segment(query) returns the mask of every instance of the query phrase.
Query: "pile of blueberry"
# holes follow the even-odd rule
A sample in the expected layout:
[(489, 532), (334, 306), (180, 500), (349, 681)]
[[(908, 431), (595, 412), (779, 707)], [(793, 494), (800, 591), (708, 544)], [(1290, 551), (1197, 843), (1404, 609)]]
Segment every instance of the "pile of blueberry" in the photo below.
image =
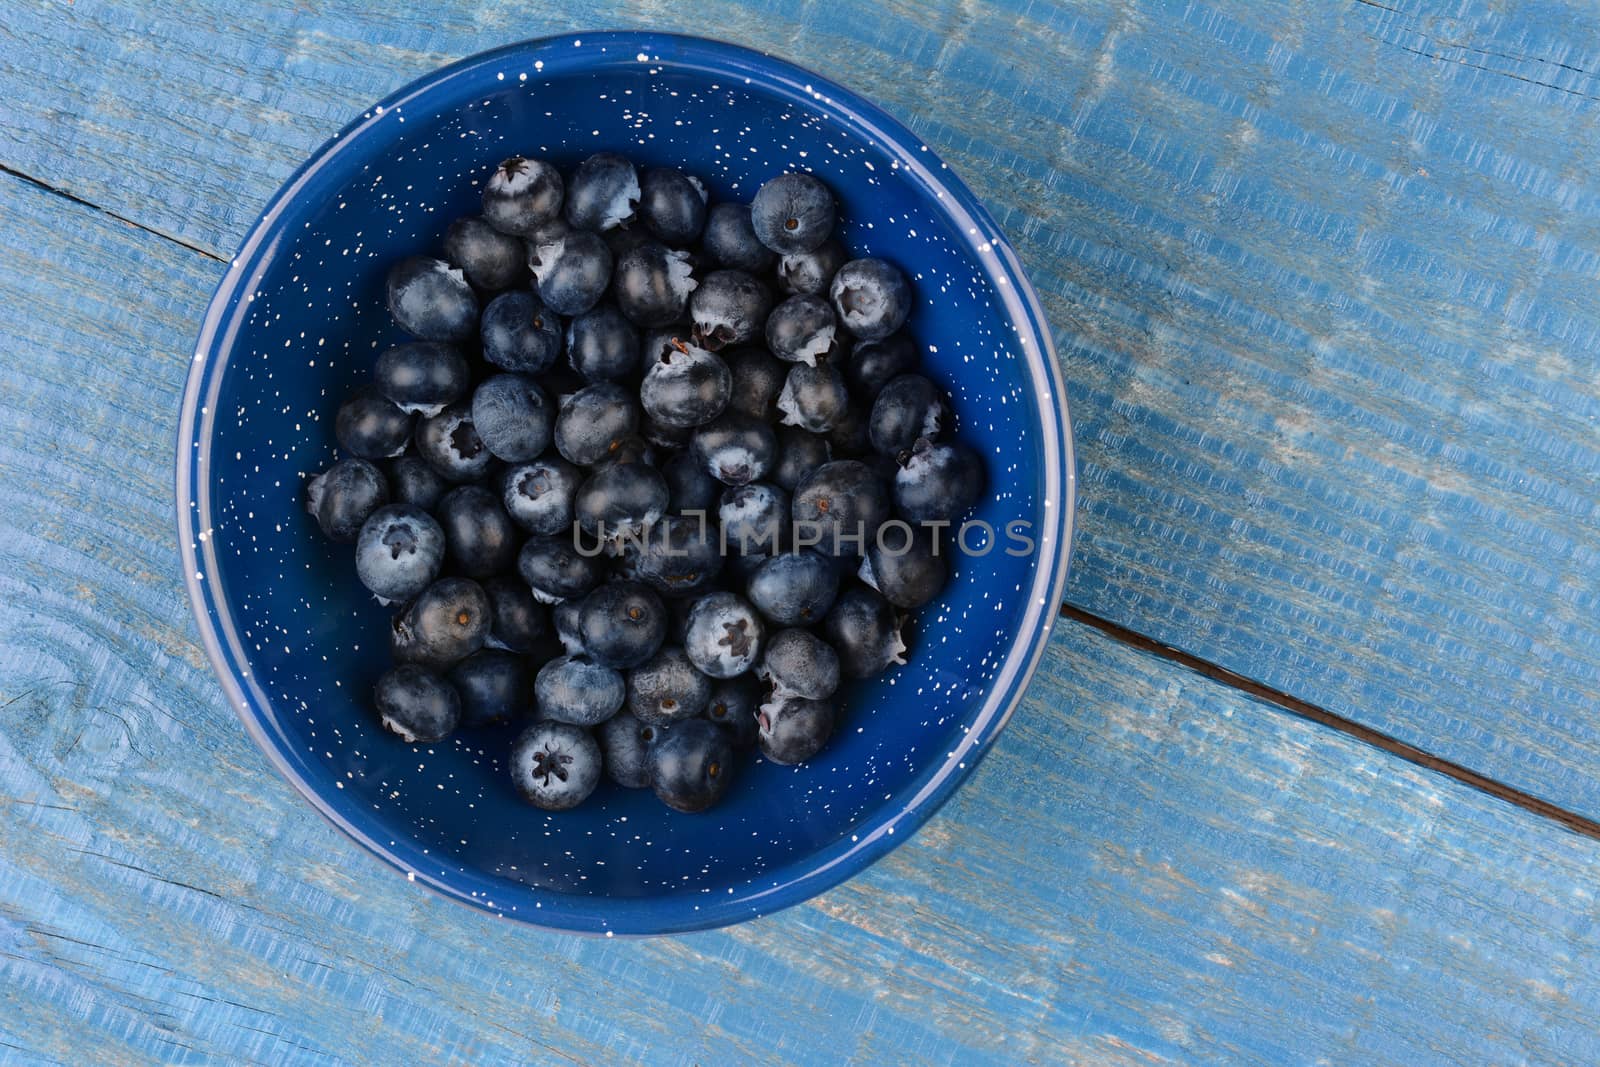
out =
[(817, 754), (836, 726), (840, 680), (869, 678), (902, 661), (904, 615), (937, 597), (949, 574), (941, 534), (979, 499), (984, 475), (977, 453), (947, 437), (953, 420), (943, 391), (917, 371), (917, 347), (903, 331), (913, 297), (903, 272), (879, 258), (851, 259), (834, 236), (836, 201), (822, 181), (787, 172), (763, 184), (750, 204), (708, 203), (702, 183), (675, 169), (638, 170), (622, 155), (597, 153), (566, 177), (543, 161), (515, 156), (497, 167), (482, 191), (482, 214), (453, 222), (440, 257), (403, 259), (388, 274), (388, 307), (413, 340), (382, 352), (368, 384), (339, 407), (335, 434), (345, 457), (309, 481), (306, 506), (329, 539), (354, 544), (358, 578), (395, 611), (389, 640), (396, 665), (376, 682), (374, 701), (383, 725), (410, 743), (434, 743), (458, 728), (526, 722), (508, 757), (515, 786), (538, 807), (557, 811), (582, 803), (605, 773), (622, 787), (650, 787), (673, 809), (698, 812), (718, 802), (734, 777), (734, 751), (756, 747), (772, 762), (795, 765)]

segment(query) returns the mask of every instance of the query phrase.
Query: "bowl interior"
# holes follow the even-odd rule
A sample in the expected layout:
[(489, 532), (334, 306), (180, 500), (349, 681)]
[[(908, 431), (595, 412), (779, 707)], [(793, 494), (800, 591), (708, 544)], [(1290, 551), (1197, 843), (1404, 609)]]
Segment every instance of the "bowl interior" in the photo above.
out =
[[(1025, 675), (1050, 617), (1062, 538), (1062, 432), (1043, 415), (1058, 408), (1047, 373), (1048, 340), (1034, 332), (987, 217), (952, 201), (953, 177), (921, 145), (905, 144), (802, 72), (738, 49), (679, 39), (608, 36), (524, 45), (453, 67), (366, 114), (302, 173), (262, 220), (219, 293), (201, 355), (223, 368), (206, 378), (192, 444), (197, 453), (191, 535), (207, 613), (248, 721), (278, 763), (336, 822), (417, 878), (473, 903), (550, 925), (624, 932), (706, 925), (775, 906), (802, 874), (815, 890), (846, 875), (865, 838), (888, 847), (898, 819), (939, 796), (963, 774), (1010, 709), (1003, 690)], [(335, 458), (331, 417), (343, 394), (367, 378), (378, 351), (403, 339), (383, 306), (384, 271), (397, 257), (438, 248), (449, 221), (476, 210), (480, 182), (503, 156), (534, 153), (567, 168), (601, 148), (625, 152), (642, 166), (675, 165), (702, 177), (715, 199), (748, 199), (763, 180), (789, 167), (816, 171), (838, 195), (846, 246), (898, 262), (913, 278), (918, 299), (910, 325), (930, 374), (951, 391), (962, 437), (986, 456), (991, 489), (977, 516), (1002, 533), (989, 540), (979, 528), (967, 543), (988, 553), (957, 557), (950, 590), (910, 628), (910, 664), (847, 693), (841, 730), (821, 757), (800, 768), (748, 764), (726, 803), (699, 817), (670, 813), (650, 795), (607, 785), (577, 812), (542, 814), (514, 795), (502, 763), (514, 730), (465, 732), (441, 744), (415, 749), (384, 733), (367, 707), (371, 683), (386, 666), (386, 613), (355, 579), (350, 547), (326, 545), (301, 507), (304, 480)], [(1013, 556), (1003, 529), (1017, 520), (1040, 546)]]

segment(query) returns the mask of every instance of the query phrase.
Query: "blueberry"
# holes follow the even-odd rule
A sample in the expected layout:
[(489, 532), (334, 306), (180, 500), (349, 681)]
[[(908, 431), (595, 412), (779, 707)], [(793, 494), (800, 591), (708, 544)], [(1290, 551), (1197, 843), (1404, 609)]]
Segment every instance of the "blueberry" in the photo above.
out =
[(542, 373), (554, 364), (561, 350), (561, 336), (558, 316), (530, 292), (518, 290), (501, 294), (489, 303), (482, 316), (481, 333), (483, 355), (487, 361), (503, 369), (530, 374)]
[(824, 183), (810, 174), (791, 172), (770, 179), (758, 189), (751, 206), (752, 229), (763, 245), (781, 255), (805, 253), (816, 249), (829, 239), (835, 226), (836, 214), (833, 196)]
[(757, 551), (774, 555), (787, 547), (790, 512), (789, 495), (781, 489), (765, 482), (728, 487), (721, 496), (718, 515), (724, 544), (728, 550), (743, 556)]
[(568, 655), (549, 661), (538, 672), (535, 682), (535, 697), (541, 717), (580, 726), (594, 726), (611, 717), (623, 706), (626, 694), (623, 675), (616, 670), (595, 661), (587, 655)]
[(880, 340), (862, 343), (855, 347), (849, 361), (842, 367), (846, 382), (858, 397), (865, 401), (872, 401), (891, 380), (900, 375), (914, 370), (918, 363), (918, 353), (915, 343), (904, 333), (896, 333)]
[(678, 321), (684, 316), (690, 295), (697, 286), (688, 252), (669, 249), (655, 242), (647, 242), (632, 249), (617, 261), (614, 280), (614, 292), (619, 307), (629, 320), (643, 327), (661, 327)]
[(474, 426), (470, 406), (457, 403), (432, 416), (425, 417), (419, 422), (415, 436), (417, 451), (442, 477), (455, 482), (475, 480), (485, 473), (494, 457), (484, 445)]
[(351, 455), (368, 459), (396, 457), (404, 452), (412, 432), (414, 417), (389, 400), (374, 386), (368, 385), (357, 390), (338, 410), (335, 425), (336, 438), (342, 448)]
[(374, 381), (379, 391), (404, 411), (431, 416), (466, 395), (471, 383), (468, 365), (458, 350), (449, 345), (426, 342), (414, 342), (391, 347), (381, 354), (374, 368)]
[(715, 682), (704, 714), (706, 720), (723, 729), (734, 749), (749, 749), (757, 743), (758, 726), (756, 716), (765, 694), (764, 686), (750, 673)]
[(669, 427), (699, 427), (717, 417), (726, 406), (731, 392), (731, 375), (726, 365), (714, 354), (698, 346), (679, 341), (651, 357), (638, 395), (644, 409), (651, 417)]
[(759, 661), (765, 631), (764, 626), (754, 607), (744, 598), (729, 592), (714, 592), (694, 601), (687, 617), (683, 641), (685, 653), (697, 669), (711, 678), (728, 679), (748, 671)]
[(649, 750), (659, 737), (664, 737), (670, 728), (643, 723), (628, 710), (624, 709), (598, 727), (598, 739), (603, 753), (605, 773), (617, 784), (630, 789), (646, 788), (650, 786)]
[(477, 329), (479, 312), (478, 301), (462, 271), (440, 260), (415, 255), (402, 260), (390, 269), (387, 279), (388, 308), (395, 319), (404, 330), (425, 341), (448, 342), (469, 340)]
[(469, 216), (456, 219), (446, 231), (444, 246), (447, 259), (462, 270), (471, 284), (485, 290), (496, 291), (508, 288), (522, 280), (526, 273), (524, 244), (517, 238), (497, 230), (483, 217)]
[(679, 724), (648, 749), (650, 780), (657, 798), (674, 810), (687, 813), (701, 812), (715, 805), (725, 795), (733, 777), (732, 747), (726, 734), (707, 720), (696, 719)]
[(581, 466), (594, 464), (619, 447), (623, 441), (637, 432), (641, 414), (635, 394), (617, 383), (602, 382), (584, 387), (562, 405), (556, 421), (554, 439), (557, 451), (570, 462)]
[(461, 726), (472, 728), (506, 724), (521, 716), (529, 709), (528, 692), (528, 666), (523, 657), (510, 652), (485, 648), (465, 658), (450, 669), (448, 679), (461, 698)]
[(690, 443), (691, 453), (705, 471), (725, 485), (742, 485), (765, 477), (777, 462), (777, 438), (771, 426), (758, 419), (742, 413), (729, 412), (699, 429)]
[(338, 543), (351, 543), (356, 541), (366, 520), (388, 501), (388, 485), (381, 471), (366, 459), (351, 457), (339, 461), (309, 481), (306, 491), (306, 511), (314, 517), (325, 536)]
[(641, 186), (634, 165), (622, 155), (600, 151), (580, 164), (568, 183), (566, 201), (566, 217), (570, 225), (579, 229), (600, 231), (627, 224), (633, 219), (641, 199)]
[(846, 678), (863, 679), (875, 676), (891, 665), (904, 664), (906, 648), (901, 631), (902, 622), (894, 607), (875, 590), (853, 585), (840, 593), (823, 623), (823, 634), (838, 654), (841, 674)]
[(784, 425), (795, 426), (814, 433), (828, 433), (844, 419), (849, 411), (850, 401), (848, 390), (839, 371), (829, 363), (813, 366), (798, 362), (790, 370), (777, 403)]
[(850, 261), (840, 268), (830, 286), (830, 297), (840, 321), (857, 339), (869, 341), (885, 338), (901, 328), (909, 316), (912, 304), (912, 295), (909, 283), (899, 269), (881, 259), (868, 258)]
[(699, 238), (706, 219), (706, 191), (699, 181), (673, 168), (657, 168), (645, 172), (640, 181), (639, 219), (647, 230), (665, 244), (680, 247), (687, 246)]
[(785, 382), (790, 367), (763, 349), (745, 346), (727, 350), (720, 354), (729, 368), (731, 376), (731, 390), (728, 408), (765, 421), (776, 421), (776, 402)]
[(367, 589), (385, 601), (396, 602), (408, 600), (423, 591), (437, 576), (445, 554), (446, 537), (438, 522), (424, 510), (412, 504), (390, 504), (375, 511), (362, 526), (356, 548), (355, 561), (358, 578)]
[(465, 578), (445, 578), (434, 582), (394, 618), (390, 649), (398, 661), (413, 662), (442, 667), (460, 660), (483, 647), (489, 631), (491, 612), (487, 595), (476, 582)]
[(774, 763), (786, 765), (799, 764), (815, 756), (827, 742), (834, 729), (837, 705), (830, 699), (816, 700), (789, 694), (778, 694), (758, 711), (758, 741), (762, 754)]
[(773, 483), (792, 493), (804, 479), (830, 459), (828, 439), (796, 427), (780, 427), (777, 433), (777, 448), (778, 462), (769, 476)]
[(909, 453), (902, 453), (893, 485), (894, 502), (901, 517), (912, 523), (954, 521), (963, 515), (977, 502), (983, 491), (984, 477), (982, 461), (972, 449), (958, 443), (935, 444), (925, 438), (919, 440)]
[(572, 319), (567, 328), (566, 343), (568, 359), (572, 369), (589, 382), (612, 381), (629, 377), (638, 369), (640, 353), (639, 338), (632, 325), (614, 304), (603, 303)]
[(570, 531), (575, 517), (574, 506), (575, 495), (583, 477), (576, 467), (557, 457), (547, 456), (533, 462), (510, 468), (504, 474), (502, 503), (513, 520), (524, 529), (534, 534), (553, 535)]
[(869, 544), (860, 571), (861, 578), (877, 590), (894, 606), (908, 610), (922, 607), (937, 597), (948, 581), (949, 563), (937, 530), (926, 526), (909, 527), (897, 520), (887, 524)]
[(711, 206), (708, 212), (701, 244), (712, 262), (723, 268), (741, 270), (753, 275), (763, 275), (770, 272), (778, 257), (758, 240), (752, 226), (750, 210), (747, 206), (733, 203), (720, 203)]
[(553, 166), (540, 160), (515, 155), (502, 162), (485, 183), (482, 195), (483, 217), (496, 229), (507, 234), (525, 236), (535, 233), (561, 211), (564, 195), (564, 186), (560, 175)]
[(582, 598), (565, 599), (554, 605), (550, 610), (553, 628), (565, 655), (570, 656), (587, 655), (587, 650), (583, 642), (581, 628)]
[(674, 455), (662, 465), (661, 471), (669, 490), (669, 510), (674, 513), (697, 512), (708, 513), (717, 506), (723, 486), (700, 465), (692, 453), (685, 451)]
[(580, 486), (574, 501), (574, 511), (577, 522), (584, 532), (603, 541), (610, 541), (629, 536), (639, 536), (663, 517), (669, 504), (669, 490), (664, 478), (653, 466), (643, 462), (621, 462), (607, 465), (596, 471)]
[(639, 549), (634, 566), (637, 578), (666, 596), (687, 596), (702, 593), (711, 588), (720, 572), (723, 562), (716, 533), (709, 523), (697, 517), (668, 516), (651, 528)]
[(826, 642), (804, 629), (790, 628), (777, 631), (769, 637), (758, 671), (759, 676), (779, 693), (790, 693), (806, 698), (820, 700), (830, 697), (839, 688), (840, 662), (837, 652)]
[(712, 681), (696, 669), (682, 648), (675, 646), (664, 646), (646, 662), (627, 672), (627, 707), (640, 721), (656, 725), (679, 722), (700, 715), (709, 700)]
[(781, 289), (790, 295), (806, 295), (827, 296), (833, 278), (849, 256), (839, 241), (828, 239), (812, 251), (783, 256), (778, 267), (778, 282)]
[(436, 510), (439, 525), (443, 531), (449, 557), (456, 571), (470, 578), (482, 578), (508, 570), (516, 557), (518, 542), (516, 529), (496, 494), (481, 486), (467, 485), (453, 490), (441, 499)]
[(598, 235), (587, 230), (571, 230), (564, 234), (540, 239), (540, 243), (529, 242), (528, 264), (534, 276), (538, 296), (551, 309), (562, 315), (577, 316), (597, 305), (610, 283), (614, 261), (607, 243)]
[(592, 794), (601, 777), (602, 757), (598, 744), (589, 732), (581, 727), (557, 721), (540, 721), (530, 726), (518, 737), (511, 750), (509, 761), (513, 784), (527, 801), (544, 810), (556, 811), (568, 810), (580, 804)]
[(633, 581), (613, 581), (598, 587), (583, 599), (579, 614), (579, 632), (588, 655), (599, 664), (616, 669), (632, 668), (642, 664), (658, 651), (665, 639), (668, 626), (668, 613), (659, 596), (647, 586)]
[(491, 607), (491, 626), (486, 646), (521, 653), (531, 652), (538, 640), (546, 635), (550, 628), (547, 610), (535, 600), (529, 588), (519, 577), (500, 575), (481, 583)]
[(761, 564), (749, 580), (747, 591), (749, 600), (768, 619), (781, 626), (811, 625), (823, 620), (834, 600), (838, 587), (838, 574), (834, 563), (813, 551), (806, 549), (772, 557)]
[(707, 275), (694, 290), (689, 303), (689, 314), (693, 324), (696, 343), (710, 351), (716, 352), (729, 345), (748, 343), (761, 335), (772, 305), (772, 296), (767, 286), (750, 275), (738, 270), (716, 270)]
[(414, 664), (402, 664), (388, 671), (379, 678), (374, 688), (374, 703), (383, 727), (407, 743), (432, 743), (442, 740), (456, 729), (461, 717), (461, 701), (455, 689), (433, 672)]
[(413, 453), (397, 457), (389, 466), (389, 478), (392, 499), (397, 503), (411, 504), (430, 512), (450, 486), (425, 460)]
[(912, 448), (919, 438), (937, 439), (950, 422), (950, 411), (938, 387), (920, 374), (908, 373), (895, 377), (885, 385), (874, 401), (868, 423), (869, 436), (873, 448), (881, 454), (895, 456)]
[(765, 337), (772, 354), (784, 361), (814, 366), (834, 349), (837, 321), (833, 308), (825, 298), (812, 295), (790, 296), (773, 309), (766, 322)]
[(537, 599), (545, 603), (555, 603), (563, 599), (581, 597), (598, 585), (603, 576), (599, 560), (580, 554), (569, 533), (564, 535), (534, 536), (523, 545), (517, 560), (518, 571)]
[(791, 505), (796, 538), (815, 536), (819, 552), (836, 557), (861, 554), (890, 513), (890, 495), (883, 481), (862, 462), (854, 460), (836, 460), (820, 466), (797, 487)]
[(471, 409), (473, 425), (485, 448), (493, 455), (508, 462), (522, 462), (531, 460), (543, 453), (551, 441), (555, 414), (553, 405), (533, 379), (522, 375), (506, 373), (492, 376), (483, 381), (474, 392)]

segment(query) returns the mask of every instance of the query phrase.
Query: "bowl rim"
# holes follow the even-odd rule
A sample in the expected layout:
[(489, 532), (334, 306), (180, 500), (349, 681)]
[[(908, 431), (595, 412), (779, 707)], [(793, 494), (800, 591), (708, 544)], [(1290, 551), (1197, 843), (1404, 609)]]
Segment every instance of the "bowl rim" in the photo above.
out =
[[(877, 105), (822, 76), (765, 52), (709, 38), (651, 31), (607, 31), (532, 38), (475, 54), (424, 74), (365, 110), (320, 146), (280, 187), (251, 226), (208, 304), (183, 393), (176, 445), (176, 522), (185, 587), (208, 661), (248, 733), (275, 768), (330, 823), (369, 853), (440, 895), (486, 913), (558, 932), (621, 936), (678, 933), (731, 925), (805, 901), (860, 872), (912, 835), (974, 770), (1019, 704), (1049, 642), (1062, 602), (1075, 530), (1076, 468), (1066, 392), (1047, 319), (1015, 251), (987, 210), (933, 149)], [(268, 729), (275, 713), (250, 668), (225, 597), (211, 530), (210, 481), (206, 475), (220, 389), (251, 290), (293, 221), (299, 198), (401, 111), (467, 86), (504, 81), (508, 70), (542, 78), (593, 68), (598, 55), (606, 66), (628, 61), (743, 79), (767, 91), (807, 98), (899, 160), (941, 202), (1012, 321), (1034, 392), (1034, 408), (1047, 439), (1040, 446), (1041, 499), (1047, 520), (1037, 532), (1041, 564), (1035, 568), (1025, 617), (963, 740), (840, 839), (719, 896), (683, 894), (633, 898), (576, 895), (510, 883), (489, 873), (447, 865), (406, 839), (385, 845), (354, 809), (341, 812), (289, 761), (287, 739)], [(532, 894), (524, 906), (494, 899), (523, 891)]]

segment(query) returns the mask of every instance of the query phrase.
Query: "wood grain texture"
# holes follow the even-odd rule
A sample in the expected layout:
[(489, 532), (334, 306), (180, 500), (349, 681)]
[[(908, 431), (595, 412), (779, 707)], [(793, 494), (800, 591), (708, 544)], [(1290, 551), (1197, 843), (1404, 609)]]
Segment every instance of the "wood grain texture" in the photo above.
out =
[(265, 198), (303, 157), (364, 104), (447, 60), (517, 37), (595, 26), (643, 26), (715, 33), (807, 62), (881, 101), (949, 156), (1016, 240), (1056, 324), (1081, 444), (1083, 511), (1071, 603), (1593, 818), (1600, 815), (1600, 618), (1592, 578), (1600, 564), (1600, 516), (1594, 496), (1600, 385), (1592, 371), (1598, 319), (1591, 295), (1600, 260), (1600, 183), (1588, 163), (1595, 153), (1599, 14), (1581, 3), (1289, 3), (892, 3), (874, 17), (843, 17), (828, 3), (561, 4), (461, 0), (405, 10), (319, 2), (236, 6), (215, 0), (85, 1), (13, 11), (0, 29), (1, 163), (212, 254), (228, 256)]
[(109, 216), (0, 175), (0, 648), (0, 1061), (82, 1062), (997, 1063), (1338, 1062), (1396, 1064), (1591, 1061), (1600, 1053), (1600, 933), (1595, 920), (1596, 844), (1078, 627), (1063, 624), (1028, 700), (988, 761), (943, 813), (881, 865), (807, 905), (737, 928), (670, 940), (623, 942), (555, 936), (501, 924), (411, 887), (320, 822), (247, 741), (199, 655), (175, 574), (165, 482), (191, 328), (221, 266)]

